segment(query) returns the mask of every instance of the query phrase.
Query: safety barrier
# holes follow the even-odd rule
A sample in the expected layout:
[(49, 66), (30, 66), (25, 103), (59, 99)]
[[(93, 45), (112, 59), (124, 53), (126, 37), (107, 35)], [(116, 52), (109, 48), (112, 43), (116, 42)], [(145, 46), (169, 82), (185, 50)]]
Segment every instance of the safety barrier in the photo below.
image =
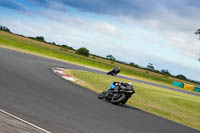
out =
[(173, 81), (172, 85), (175, 86), (183, 88), (184, 84), (180, 82), (174, 81)]
[(200, 92), (200, 87), (199, 86), (195, 86), (194, 91), (196, 92)]
[(173, 81), (172, 84), (174, 86), (186, 89), (187, 90), (198, 92), (200, 92), (200, 86), (196, 86), (184, 83), (175, 81)]
[(184, 87), (184, 89), (193, 91), (195, 87), (194, 85), (186, 84), (185, 83), (183, 89)]

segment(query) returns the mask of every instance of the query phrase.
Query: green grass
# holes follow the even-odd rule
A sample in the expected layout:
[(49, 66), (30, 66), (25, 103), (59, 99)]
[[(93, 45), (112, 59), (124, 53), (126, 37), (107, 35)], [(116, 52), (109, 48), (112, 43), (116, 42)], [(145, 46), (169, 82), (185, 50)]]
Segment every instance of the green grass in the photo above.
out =
[[(200, 130), (200, 97), (194, 96), (171, 90), (169, 90), (144, 84), (135, 82), (133, 82), (135, 89), (136, 92), (128, 102), (128, 104), (148, 112), (152, 113), (156, 115), (176, 122), (196, 129)], [(66, 74), (67, 73), (78, 79), (75, 83), (88, 88), (98, 93), (103, 91), (107, 89), (110, 84), (114, 81), (118, 81), (131, 82), (129, 81), (109, 76), (90, 72), (86, 72), (75, 70), (66, 70)]]
[(163, 82), (169, 84), (171, 84), (173, 80), (166, 78), (166, 76), (160, 77), (162, 76), (154, 76), (146, 72), (142, 72), (134, 71), (127, 69), (125, 69), (121, 72), (124, 73), (126, 75), (135, 75), (149, 79), (151, 79), (157, 81)]
[(169, 78), (163, 75), (155, 75), (151, 73), (153, 72), (147, 72), (144, 70), (133, 67), (115, 62), (113, 62), (95, 57), (87, 57), (81, 56), (71, 52), (68, 51), (70, 50), (61, 50), (61, 48), (56, 46), (26, 38), (6, 32), (0, 31), (0, 46), (22, 51), (50, 58), (58, 59), (64, 61), (84, 66), (102, 70), (106, 71), (110, 70), (114, 67), (119, 66), (121, 67), (121, 71), (120, 74), (151, 82), (160, 84), (172, 87), (171, 84), (174, 79)]
[(93, 67), (96, 67), (104, 69), (110, 69), (115, 66), (111, 65), (113, 64), (105, 64), (104, 62), (98, 61), (94, 59), (72, 53), (62, 50), (61, 51), (58, 47), (52, 46), (49, 44), (47, 44), (31, 40), (32, 39), (24, 39), (21, 37), (0, 31), (0, 46), (2, 46), (16, 48), (23, 50), (41, 55), (47, 56), (55, 58), (64, 60), (69, 62), (76, 63)]

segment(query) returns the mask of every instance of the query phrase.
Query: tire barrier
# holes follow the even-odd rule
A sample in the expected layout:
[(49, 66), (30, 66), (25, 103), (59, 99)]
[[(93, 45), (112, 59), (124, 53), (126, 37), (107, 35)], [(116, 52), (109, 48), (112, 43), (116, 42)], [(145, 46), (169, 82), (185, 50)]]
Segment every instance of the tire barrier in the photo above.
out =
[(175, 86), (183, 88), (184, 84), (180, 82), (173, 81), (172, 85)]
[(200, 86), (196, 86), (184, 83), (175, 81), (173, 81), (172, 84), (174, 86), (182, 88), (186, 90), (195, 91), (196, 92), (200, 92)]
[(187, 90), (193, 91), (195, 87), (194, 85), (186, 84), (185, 83), (183, 88)]
[(194, 91), (196, 92), (200, 92), (200, 87), (199, 86), (195, 86)]

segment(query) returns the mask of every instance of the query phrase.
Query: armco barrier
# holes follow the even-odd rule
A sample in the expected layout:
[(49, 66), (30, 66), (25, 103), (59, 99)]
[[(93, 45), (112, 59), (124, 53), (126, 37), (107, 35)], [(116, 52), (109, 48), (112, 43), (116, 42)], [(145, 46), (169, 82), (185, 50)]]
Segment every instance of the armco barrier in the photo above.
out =
[(194, 85), (184, 84), (184, 88), (183, 86), (184, 89), (193, 91), (195, 87)]
[(194, 89), (195, 92), (200, 92), (200, 87), (199, 86), (195, 86)]
[(173, 81), (172, 85), (175, 86), (183, 88), (184, 84), (180, 82)]

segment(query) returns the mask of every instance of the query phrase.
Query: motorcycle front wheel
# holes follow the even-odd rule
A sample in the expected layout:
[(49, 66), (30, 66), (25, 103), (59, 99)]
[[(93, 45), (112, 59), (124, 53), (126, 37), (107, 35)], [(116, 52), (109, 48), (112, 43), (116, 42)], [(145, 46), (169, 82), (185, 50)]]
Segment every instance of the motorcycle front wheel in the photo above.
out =
[(100, 99), (106, 98), (105, 97), (105, 96), (107, 92), (106, 91), (102, 91), (104, 92), (98, 94), (97, 98)]
[(116, 104), (118, 104), (122, 102), (126, 97), (126, 95), (125, 94), (121, 94), (118, 96), (113, 96), (111, 100), (111, 103)]

